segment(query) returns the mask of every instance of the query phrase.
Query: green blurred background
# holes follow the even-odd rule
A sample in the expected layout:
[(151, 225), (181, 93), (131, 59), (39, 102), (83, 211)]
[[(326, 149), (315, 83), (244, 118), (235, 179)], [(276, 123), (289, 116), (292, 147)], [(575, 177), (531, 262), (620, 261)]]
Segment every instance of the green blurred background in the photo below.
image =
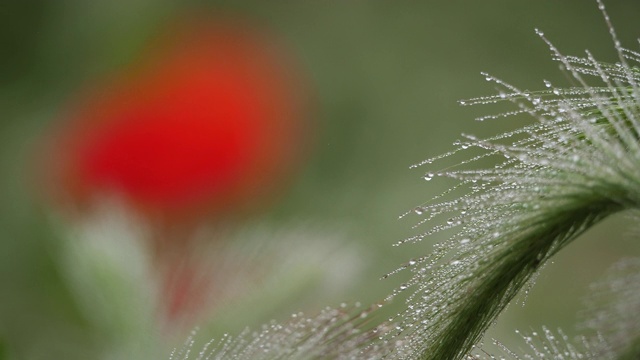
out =
[[(581, 55), (586, 47), (600, 60), (616, 61), (609, 35), (594, 1), (509, 1), (505, 0), (396, 2), (351, 1), (275, 2), (153, 1), (149, 0), (81, 1), (11, 0), (0, 3), (0, 265), (0, 358), (74, 358), (100, 347), (98, 341), (90, 340), (91, 327), (75, 307), (74, 292), (64, 288), (56, 257), (60, 234), (51, 227), (48, 208), (38, 202), (27, 178), (32, 150), (69, 97), (88, 80), (126, 64), (160, 25), (174, 13), (193, 6), (232, 11), (260, 22), (281, 36), (306, 70), (316, 96), (317, 138), (311, 156), (283, 199), (251, 220), (275, 230), (305, 224), (316, 230), (315, 241), (337, 233), (344, 248), (355, 248), (361, 271), (343, 290), (298, 301), (299, 296), (283, 297), (280, 306), (264, 309), (259, 316), (236, 317), (237, 325), (228, 320), (213, 325), (212, 334), (240, 329), (302, 309), (309, 311), (344, 301), (370, 303), (385, 297), (404, 275), (381, 282), (378, 278), (412, 257), (428, 253), (437, 236), (415, 245), (392, 247), (391, 243), (421, 231), (410, 229), (420, 219), (412, 215), (398, 221), (398, 216), (445, 190), (451, 184), (439, 179), (427, 183), (420, 178), (427, 169), (408, 170), (411, 164), (449, 150), (461, 132), (488, 135), (526, 123), (523, 117), (479, 123), (472, 119), (492, 112), (491, 107), (459, 107), (457, 100), (496, 93), (493, 84), (485, 82), (479, 72), (486, 71), (521, 88), (540, 89), (544, 78), (558, 85), (568, 85), (545, 44), (532, 31), (537, 26), (563, 53)], [(587, 291), (586, 286), (619, 257), (639, 254), (640, 246), (623, 230), (631, 226), (623, 215), (608, 220), (561, 253), (541, 274), (525, 305), (512, 305), (489, 334), (510, 343), (518, 340), (512, 330), (561, 326), (572, 335), (580, 299)], [(608, 1), (608, 9), (624, 45), (636, 50), (640, 2)], [(25, 350), (37, 343), (41, 350)]]

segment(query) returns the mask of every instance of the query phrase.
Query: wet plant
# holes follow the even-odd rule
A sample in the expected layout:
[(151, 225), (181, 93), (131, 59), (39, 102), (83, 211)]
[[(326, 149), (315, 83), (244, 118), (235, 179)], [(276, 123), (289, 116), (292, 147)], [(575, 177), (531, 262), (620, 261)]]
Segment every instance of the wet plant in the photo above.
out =
[[(387, 323), (354, 336), (347, 333), (359, 327), (359, 321), (343, 321), (341, 315), (329, 321), (325, 314), (305, 321), (313, 325), (299, 329), (297, 321), (264, 333), (257, 332), (249, 341), (244, 335), (230, 345), (225, 342), (221, 350), (229, 358), (252, 358), (243, 355), (261, 349), (271, 355), (255, 357), (264, 359), (371, 358), (442, 360), (467, 358), (497, 317), (522, 289), (530, 285), (537, 272), (558, 252), (594, 225), (613, 214), (640, 208), (640, 53), (622, 47), (602, 2), (597, 0), (619, 58), (616, 64), (599, 62), (587, 51), (583, 57), (564, 55), (537, 29), (538, 36), (549, 46), (554, 58), (575, 84), (570, 87), (558, 87), (545, 80), (541, 91), (524, 90), (490, 75), (484, 77), (500, 89), (497, 95), (461, 101), (462, 106), (509, 102), (514, 108), (507, 112), (483, 117), (478, 120), (525, 115), (533, 120), (522, 128), (486, 138), (466, 134), (451, 152), (424, 161), (414, 167), (425, 168), (425, 180), (441, 177), (456, 183), (449, 190), (404, 215), (417, 217), (428, 229), (397, 244), (416, 242), (437, 233), (453, 233), (447, 240), (437, 245), (432, 253), (414, 258), (389, 275), (404, 271), (412, 274), (390, 297), (407, 292), (407, 309)], [(615, 341), (584, 340), (584, 347), (572, 347), (565, 335), (544, 329), (541, 336), (543, 350), (537, 350), (534, 340), (527, 340), (534, 352), (521, 358), (589, 359), (636, 359), (640, 357), (638, 326), (619, 332), (613, 314), (592, 324), (613, 330)], [(467, 159), (452, 167), (440, 168), (437, 164), (448, 156), (470, 154)], [(272, 344), (283, 333), (295, 334), (295, 341), (283, 340), (284, 347)], [(328, 345), (332, 350), (349, 343), (344, 353), (325, 352)], [(520, 359), (505, 347), (505, 354)], [(486, 161), (494, 161), (494, 166), (485, 167)]]
[(583, 334), (575, 338), (570, 338), (560, 329), (554, 330), (544, 327), (540, 330), (521, 335), (527, 350), (523, 353), (516, 352), (496, 339), (493, 343), (498, 346), (500, 354), (492, 354), (481, 349), (468, 359), (511, 359), (515, 360), (534, 359), (637, 359), (640, 339), (640, 296), (640, 258), (626, 258), (615, 264), (602, 279), (591, 285), (581, 313), (582, 321), (580, 325)]

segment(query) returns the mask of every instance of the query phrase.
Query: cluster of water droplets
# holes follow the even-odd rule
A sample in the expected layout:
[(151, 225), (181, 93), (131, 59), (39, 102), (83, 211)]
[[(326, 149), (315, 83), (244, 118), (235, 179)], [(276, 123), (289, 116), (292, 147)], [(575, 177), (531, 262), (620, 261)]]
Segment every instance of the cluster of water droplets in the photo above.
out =
[(637, 346), (640, 340), (640, 258), (626, 258), (614, 265), (601, 280), (591, 285), (585, 301), (585, 306), (580, 315), (583, 321), (580, 327), (584, 333), (571, 339), (560, 329), (554, 331), (542, 326), (542, 331), (525, 334), (517, 331), (526, 345), (524, 350), (516, 351), (514, 346), (507, 346), (496, 340), (492, 342), (499, 351), (489, 351), (488, 347), (478, 346), (467, 356), (467, 360), (528, 360), (545, 359), (568, 360), (608, 360), (637, 358), (639, 350)]
[[(605, 14), (620, 62), (613, 65), (599, 63), (588, 51), (583, 58), (563, 55), (537, 30), (538, 35), (548, 44), (554, 58), (568, 74), (576, 85), (568, 88), (556, 88), (550, 81), (543, 81), (544, 89), (540, 91), (523, 90), (488, 74), (482, 75), (501, 89), (498, 95), (461, 101), (463, 106), (511, 102), (516, 109), (507, 112), (481, 117), (480, 121), (524, 114), (530, 115), (534, 122), (517, 130), (482, 139), (469, 135), (463, 135), (464, 139), (455, 143), (452, 151), (423, 161), (412, 168), (433, 167), (440, 160), (462, 153), (472, 154), (466, 160), (447, 168), (427, 171), (423, 178), (428, 181), (439, 177), (456, 180), (456, 184), (444, 193), (417, 207), (403, 216), (414, 214), (421, 217), (417, 226), (430, 223), (429, 229), (396, 244), (415, 242), (429, 236), (447, 231), (454, 232), (447, 240), (435, 246), (433, 254), (413, 259), (388, 275), (407, 269), (413, 274), (410, 280), (400, 286), (390, 297), (408, 291), (408, 309), (399, 315), (396, 337), (405, 337), (414, 354), (423, 353), (439, 342), (438, 338), (456, 318), (457, 312), (475, 293), (489, 274), (507, 259), (510, 247), (520, 246), (547, 225), (553, 214), (561, 214), (592, 203), (609, 202), (623, 207), (640, 204), (640, 120), (640, 70), (628, 63), (640, 61), (640, 54), (621, 47), (608, 18)], [(495, 166), (486, 168), (475, 164), (484, 159), (495, 159)], [(553, 253), (553, 249), (537, 255), (537, 262), (542, 263)], [(578, 234), (583, 228), (569, 229), (568, 234)], [(587, 78), (598, 84), (588, 85)], [(464, 195), (454, 195), (465, 189)]]
[(247, 329), (235, 337), (226, 335), (219, 339), (211, 340), (199, 349), (195, 349), (197, 331), (193, 332), (180, 349), (174, 349), (168, 360), (265, 360), (290, 359), (381, 359), (392, 351), (399, 351), (402, 347), (401, 342), (380, 341), (380, 334), (385, 334), (392, 325), (384, 323), (369, 330), (362, 330), (369, 327), (369, 315), (381, 305), (377, 304), (363, 309), (358, 302), (353, 305), (342, 304), (337, 308), (327, 308), (314, 317), (309, 317), (301, 313), (293, 314), (288, 321), (281, 323), (273, 321), (256, 331)]
[(544, 326), (541, 332), (534, 331), (527, 334), (522, 333), (516, 329), (516, 333), (521, 336), (526, 345), (525, 349), (522, 353), (518, 352), (498, 341), (494, 339), (493, 343), (499, 350), (500, 354), (491, 353), (479, 348), (474, 351), (475, 354), (467, 356), (467, 360), (534, 360), (543, 359), (566, 360), (578, 360), (597, 359), (589, 341), (586, 337), (580, 337), (576, 339), (571, 339), (560, 329), (554, 332)]

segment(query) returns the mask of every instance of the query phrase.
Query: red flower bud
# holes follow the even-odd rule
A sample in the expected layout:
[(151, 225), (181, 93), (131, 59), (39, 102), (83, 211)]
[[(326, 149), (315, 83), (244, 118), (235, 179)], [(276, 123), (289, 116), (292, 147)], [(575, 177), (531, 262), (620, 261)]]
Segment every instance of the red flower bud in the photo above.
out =
[(190, 19), (171, 28), (170, 35), (160, 38), (136, 66), (111, 79), (110, 84), (101, 84), (89, 90), (80, 101), (76, 102), (54, 138), (53, 151), (46, 156), (54, 156), (55, 188), (76, 205), (88, 205), (97, 197), (115, 194), (151, 220), (172, 223), (197, 221), (204, 217), (241, 212), (253, 206), (276, 189), (294, 165), (304, 142), (305, 115), (303, 111), (305, 98), (299, 77), (294, 74), (292, 63), (279, 46), (261, 31), (226, 20), (220, 23)]

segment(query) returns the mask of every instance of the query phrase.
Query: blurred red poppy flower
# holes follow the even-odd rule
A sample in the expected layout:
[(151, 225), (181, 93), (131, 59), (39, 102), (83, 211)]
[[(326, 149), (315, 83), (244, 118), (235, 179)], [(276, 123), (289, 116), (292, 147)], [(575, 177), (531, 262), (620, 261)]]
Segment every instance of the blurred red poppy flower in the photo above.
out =
[(223, 220), (252, 210), (276, 193), (299, 162), (308, 138), (307, 92), (301, 77), (289, 55), (273, 37), (247, 23), (223, 18), (188, 17), (170, 26), (163, 36), (156, 39), (138, 62), (102, 82), (93, 84), (69, 105), (60, 122), (56, 123), (42, 157), (46, 175), (43, 182), (56, 202), (68, 203), (82, 212), (105, 198), (115, 196), (151, 225), (150, 243), (159, 282), (162, 313), (171, 322), (192, 317), (212, 303), (211, 293), (222, 287), (212, 283), (201, 263), (191, 259), (193, 231), (205, 222)]
[(174, 223), (241, 212), (256, 205), (275, 191), (293, 168), (304, 144), (306, 123), (304, 108), (307, 100), (302, 82), (288, 54), (262, 31), (238, 22), (190, 19), (171, 26), (167, 36), (161, 37), (138, 63), (109, 81), (88, 89), (81, 99), (73, 103), (64, 121), (55, 131), (53, 148), (46, 156), (56, 158), (48, 167), (54, 169), (56, 193), (78, 205), (89, 205), (95, 198), (116, 194), (150, 220)]

